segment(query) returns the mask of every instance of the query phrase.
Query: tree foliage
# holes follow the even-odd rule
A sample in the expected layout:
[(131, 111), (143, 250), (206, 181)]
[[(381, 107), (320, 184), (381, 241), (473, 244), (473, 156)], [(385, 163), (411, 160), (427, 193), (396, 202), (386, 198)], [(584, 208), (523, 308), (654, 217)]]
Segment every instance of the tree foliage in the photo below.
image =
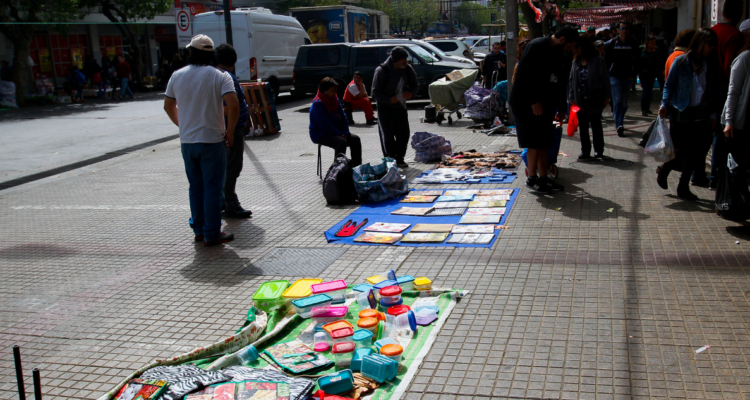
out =
[(365, 8), (380, 10), (386, 13), (389, 17), (392, 34), (400, 35), (404, 35), (410, 32), (414, 35), (424, 35), (428, 27), (434, 22), (438, 21), (438, 3), (434, 0), (364, 0), (359, 4)]
[[(0, 0), (0, 30), (10, 41), (14, 47), (13, 66), (11, 72), (11, 80), (15, 83), (17, 96), (19, 104), (23, 104), (26, 90), (26, 76), (29, 66), (28, 61), (30, 52), (29, 48), (32, 41), (35, 37), (35, 29), (45, 24), (57, 25), (57, 23), (81, 19), (85, 16), (86, 12), (80, 9), (80, 2), (76, 0)], [(64, 29), (64, 25), (57, 27)]]
[(491, 14), (497, 13), (496, 8), (487, 8), (479, 4), (472, 2), (463, 2), (453, 10), (454, 18), (458, 19), (461, 26), (466, 28), (469, 34), (486, 34), (489, 29), (481, 25), (491, 23)]

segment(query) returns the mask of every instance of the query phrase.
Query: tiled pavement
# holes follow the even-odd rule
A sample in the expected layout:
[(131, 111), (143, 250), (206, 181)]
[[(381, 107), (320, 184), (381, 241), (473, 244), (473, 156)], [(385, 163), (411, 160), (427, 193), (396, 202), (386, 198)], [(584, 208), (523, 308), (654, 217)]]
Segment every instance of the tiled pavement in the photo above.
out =
[[(132, 371), (153, 359), (173, 355), (227, 336), (241, 324), (254, 291), (263, 281), (294, 276), (257, 276), (238, 273), (274, 248), (342, 248), (346, 251), (320, 276), (355, 282), (390, 267), (399, 273), (431, 277), (438, 285), (468, 289), (474, 292), (459, 303), (409, 389), (408, 399), (501, 398), (746, 398), (750, 392), (750, 280), (750, 230), (714, 216), (710, 191), (696, 187), (700, 202), (684, 202), (655, 185), (654, 163), (636, 146), (640, 134), (617, 138), (607, 111), (606, 161), (577, 162), (578, 139), (563, 137), (560, 180), (568, 191), (549, 196), (530, 194), (519, 177), (511, 186), (523, 188), (507, 222), (512, 228), (501, 233), (493, 248), (408, 248), (328, 245), (322, 233), (356, 207), (326, 206), (315, 171), (317, 148), (308, 141), (305, 106), (282, 111), (282, 135), (246, 141), (245, 166), (238, 189), (241, 201), (255, 213), (251, 220), (226, 222), (238, 239), (220, 249), (193, 244), (188, 221), (187, 184), (176, 140), (43, 180), (0, 192), (0, 342), (4, 348), (0, 363), (0, 399), (17, 398), (10, 345), (21, 344), (30, 391), (30, 368), (41, 367), (46, 398), (96, 398)], [(441, 126), (419, 124), (419, 106), (410, 111), (412, 131), (425, 130), (446, 135), (457, 149), (499, 150), (516, 148), (516, 138), (490, 137), (472, 131), (465, 120)], [(359, 125), (353, 131), (362, 136), (365, 161), (377, 161), (380, 151), (376, 128)], [(631, 115), (627, 127), (644, 130), (650, 119)], [(407, 172), (410, 178), (429, 166), (415, 163)], [(329, 164), (333, 152), (324, 149), (324, 164)], [(698, 355), (694, 351), (705, 344), (713, 347)]]

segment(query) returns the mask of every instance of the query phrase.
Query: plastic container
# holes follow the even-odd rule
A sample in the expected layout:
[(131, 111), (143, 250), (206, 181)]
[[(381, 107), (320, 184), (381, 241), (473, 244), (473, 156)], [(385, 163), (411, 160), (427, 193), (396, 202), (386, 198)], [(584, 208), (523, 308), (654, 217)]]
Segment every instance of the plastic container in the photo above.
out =
[(393, 334), (395, 335), (395, 316), (387, 314), (386, 315), (385, 321), (381, 322), (381, 330), (379, 333), (378, 338), (381, 339), (387, 338)]
[(333, 394), (338, 394), (346, 392), (354, 388), (354, 381), (352, 371), (348, 369), (338, 372), (320, 377), (317, 382), (320, 389), (326, 393)]
[(371, 309), (363, 309), (358, 313), (359, 318), (364, 318), (369, 317), (378, 318), (379, 312), (375, 310)]
[(432, 288), (432, 282), (429, 278), (425, 277), (420, 277), (415, 279), (413, 283), (414, 285), (414, 289), (418, 291), (427, 290), (431, 290)]
[(352, 337), (355, 331), (351, 328), (347, 327), (332, 331), (330, 334), (334, 344), (348, 342), (352, 342)]
[(372, 276), (366, 279), (369, 284), (374, 285), (386, 280), (387, 280), (387, 277), (382, 275), (374, 275), (376, 276)]
[(353, 342), (346, 342), (334, 344), (332, 351), (335, 360), (336, 366), (342, 368), (346, 368), (350, 366), (353, 355), (354, 355), (355, 345)]
[(426, 326), (430, 324), (438, 318), (435, 310), (428, 308), (422, 308), (415, 312), (416, 324), (422, 326)]
[(332, 298), (325, 294), (320, 294), (294, 300), (293, 299), (292, 304), (296, 311), (301, 317), (306, 319), (310, 318), (311, 314), (312, 308), (317, 307), (326, 306), (330, 306), (332, 302)]
[(395, 316), (397, 316), (411, 310), (409, 306), (405, 305), (397, 305), (395, 306), (389, 307), (387, 311), (387, 314)]
[(362, 361), (361, 370), (362, 375), (381, 383), (392, 380), (395, 378), (398, 372), (398, 363), (387, 357), (378, 354), (374, 354), (363, 357)]
[(381, 289), (380, 288), (380, 292), (381, 304), (387, 304), (394, 305), (400, 303), (402, 300), (402, 295), (403, 289), (399, 286), (388, 286)]
[(415, 279), (414, 277), (409, 275), (404, 275), (406, 276), (398, 277), (397, 280), (398, 284), (403, 290), (404, 291), (413, 291), (414, 289), (414, 283)]
[(373, 338), (374, 336), (372, 332), (366, 329), (358, 329), (353, 333), (352, 339), (354, 342), (357, 349), (365, 348), (369, 348), (372, 346)]
[(252, 298), (255, 307), (267, 313), (281, 307), (286, 303), (282, 295), (289, 285), (289, 282), (285, 280), (278, 280), (276, 281), (269, 281), (264, 283), (257, 289)]
[(369, 290), (373, 288), (373, 285), (369, 284), (359, 284), (353, 288), (353, 291), (361, 293), (367, 292), (367, 290)]
[(364, 318), (360, 318), (357, 323), (358, 328), (363, 329), (370, 331), (373, 335), (377, 335), (378, 324), (379, 320), (374, 317), (366, 317)]
[(373, 350), (369, 348), (360, 348), (356, 349), (352, 358), (350, 369), (353, 371), (361, 371), (361, 367), (363, 358), (373, 354)]
[(336, 280), (334, 281), (326, 282), (312, 285), (311, 288), (313, 294), (326, 294), (332, 297), (332, 301), (333, 304), (342, 303), (345, 301), (345, 297), (347, 286), (345, 280)]
[(403, 299), (399, 299), (399, 301), (395, 303), (390, 303), (384, 302), (381, 298), (380, 304), (382, 308), (387, 309), (394, 306), (398, 306), (402, 304), (403, 304)]
[(395, 327), (398, 332), (405, 332), (407, 331), (412, 332), (416, 332), (417, 328), (416, 317), (413, 311), (407, 311), (407, 312), (400, 314), (396, 317), (395, 323)]
[(375, 342), (375, 346), (377, 350), (378, 354), (379, 353), (382, 347), (389, 344), (399, 344), (398, 342), (391, 338), (385, 338), (378, 340)]
[(330, 350), (330, 344), (328, 338), (328, 334), (324, 332), (316, 332), (314, 335), (313, 350), (317, 352), (322, 352)]
[(316, 307), (312, 308), (311, 312), (311, 316), (314, 325), (321, 323), (325, 324), (339, 320), (345, 319), (348, 312), (348, 306), (326, 306), (322, 307)]
[(299, 299), (311, 296), (312, 294), (311, 286), (322, 282), (322, 279), (300, 279), (296, 281), (283, 292), (282, 296), (285, 300), (288, 306), (294, 300)]
[(359, 294), (357, 298), (357, 303), (360, 309), (360, 310), (371, 309), (371, 307), (370, 302), (368, 297), (372, 293), (372, 289), (367, 291)]
[(327, 334), (327, 332), (323, 329), (324, 323), (319, 323), (315, 325), (313, 330), (314, 332), (315, 333), (322, 332)]
[(253, 362), (259, 358), (259, 353), (256, 348), (252, 345), (248, 345), (242, 349), (237, 353), (237, 357), (239, 360), (241, 365), (246, 365)]
[(353, 330), (353, 325), (347, 321), (343, 320), (339, 320), (323, 325), (323, 329), (330, 335), (333, 331), (340, 329), (347, 328), (352, 328)]
[(379, 353), (399, 363), (402, 359), (403, 347), (399, 344), (389, 344), (382, 346)]

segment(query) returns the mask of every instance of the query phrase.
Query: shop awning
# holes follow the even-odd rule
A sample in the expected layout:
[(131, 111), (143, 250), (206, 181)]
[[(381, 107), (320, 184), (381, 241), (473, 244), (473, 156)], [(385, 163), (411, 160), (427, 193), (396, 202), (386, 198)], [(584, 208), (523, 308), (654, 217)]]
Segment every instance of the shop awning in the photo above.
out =
[(676, 0), (606, 0), (607, 6), (588, 8), (575, 8), (565, 10), (562, 17), (563, 21), (582, 25), (597, 26), (605, 26), (623, 20), (631, 21), (642, 16), (645, 11), (658, 8), (670, 8), (674, 6)]

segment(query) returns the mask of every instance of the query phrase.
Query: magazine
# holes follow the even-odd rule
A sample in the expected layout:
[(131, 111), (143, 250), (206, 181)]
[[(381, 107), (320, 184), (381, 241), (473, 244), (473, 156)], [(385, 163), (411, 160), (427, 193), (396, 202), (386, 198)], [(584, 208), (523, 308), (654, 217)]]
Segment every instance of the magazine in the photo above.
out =
[(435, 199), (439, 196), (419, 196), (409, 195), (401, 199), (400, 202), (409, 203), (431, 203), (435, 201)]
[(469, 208), (466, 213), (466, 215), (505, 215), (506, 207), (496, 207), (494, 208)]
[(429, 208), (415, 207), (403, 207), (399, 209), (391, 212), (391, 214), (396, 215), (424, 216), (434, 208), (428, 207)]
[(210, 386), (199, 392), (187, 395), (184, 400), (290, 400), (291, 397), (289, 384), (284, 382), (260, 381), (243, 381), (239, 382), (232, 382), (219, 384)]
[(470, 202), (471, 201), (458, 201), (454, 202), (437, 202), (432, 206), (435, 208), (465, 208), (469, 206)]
[(508, 195), (508, 196), (512, 195), (513, 191), (513, 189), (483, 189), (479, 191), (479, 195)]
[(510, 195), (484, 195), (480, 194), (475, 196), (474, 200), (477, 201), (509, 201), (510, 199)]
[(453, 196), (470, 195), (474, 195), (479, 193), (480, 191), (479, 190), (471, 189), (454, 189), (450, 190), (446, 190), (445, 195)]
[(402, 232), (411, 226), (411, 224), (388, 223), (376, 222), (369, 226), (364, 229), (365, 231), (384, 232)]
[(502, 215), (464, 215), (459, 222), (461, 224), (496, 224), (500, 222)]
[(392, 244), (397, 242), (402, 239), (403, 235), (399, 233), (377, 232), (365, 232), (353, 240), (356, 242), (372, 243), (385, 244)]
[(495, 234), (473, 234), (452, 234), (450, 238), (447, 241), (447, 243), (474, 244), (490, 244)]
[(421, 196), (439, 196), (443, 194), (444, 190), (440, 189), (438, 190), (411, 190), (408, 195)]
[(493, 225), (455, 225), (451, 232), (455, 234), (473, 233), (484, 234), (494, 234), (495, 226)]
[(442, 243), (448, 237), (449, 233), (408, 233), (401, 241), (405, 243), (409, 242), (418, 243)]
[(414, 226), (410, 232), (450, 232), (454, 225), (455, 224), (431, 224), (421, 223)]
[(437, 198), (437, 201), (442, 202), (466, 201), (472, 201), (474, 195), (458, 195), (454, 196), (448, 195), (444, 195)]
[(467, 209), (466, 207), (458, 207), (454, 208), (436, 208), (432, 210), (428, 215), (427, 213), (427, 217), (442, 216), (463, 215)]
[(505, 207), (506, 205), (506, 201), (502, 200), (496, 201), (475, 201), (477, 200), (470, 202), (469, 206), (467, 207), (472, 208), (488, 208)]
[(143, 400), (152, 400), (156, 399), (162, 395), (168, 385), (168, 381), (137, 379), (133, 379), (123, 386), (115, 397), (116, 400), (132, 400), (136, 399)]

